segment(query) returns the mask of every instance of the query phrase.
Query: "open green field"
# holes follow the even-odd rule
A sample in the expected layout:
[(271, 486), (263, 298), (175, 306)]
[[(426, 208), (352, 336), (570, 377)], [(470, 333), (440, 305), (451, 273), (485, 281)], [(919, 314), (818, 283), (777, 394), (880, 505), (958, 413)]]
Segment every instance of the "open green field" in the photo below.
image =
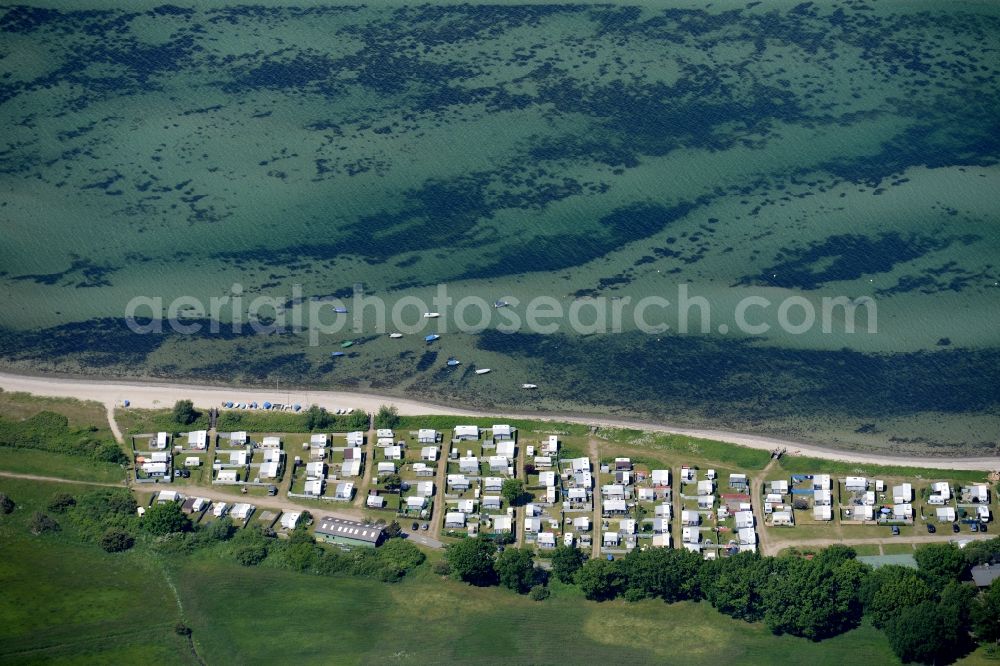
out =
[(17, 473), (56, 477), (66, 479), (107, 483), (122, 483), (125, 473), (119, 465), (100, 462), (81, 457), (31, 449), (14, 449), (0, 446), (0, 470)]
[(620, 452), (632, 451), (641, 455), (648, 450), (650, 456), (660, 459), (671, 459), (684, 464), (721, 463), (742, 470), (761, 470), (767, 465), (771, 457), (767, 451), (738, 446), (717, 441), (677, 435), (667, 435), (628, 429), (600, 429), (597, 435), (602, 438), (602, 456), (612, 456)]
[[(12, 393), (0, 391), (0, 457), (0, 470), (17, 473), (59, 477), (67, 479), (115, 483), (123, 481), (123, 470), (119, 464), (96, 458), (90, 454), (94, 442), (112, 444), (114, 440), (107, 419), (105, 408), (100, 403), (63, 398), (42, 397), (25, 393)], [(61, 417), (65, 417), (66, 421), (58, 422)]]
[[(479, 589), (435, 576), (425, 570), (396, 585), (351, 579), (317, 579), (279, 571), (234, 569), (230, 564), (207, 559), (193, 560), (179, 571), (178, 586), (201, 654), (207, 662), (269, 663), (278, 660), (302, 663), (534, 664), (622, 662), (662, 664), (683, 653), (685, 664), (717, 664), (721, 659), (757, 663), (776, 660), (832, 664), (863, 653), (874, 663), (897, 663), (880, 633), (867, 627), (819, 644), (796, 638), (772, 636), (764, 626), (745, 624), (720, 615), (707, 604), (599, 603), (585, 601), (576, 590), (557, 587), (554, 596), (541, 603), (496, 589)], [(258, 612), (247, 614), (242, 599), (251, 588)], [(560, 645), (571, 636), (573, 646)]]
[(180, 618), (176, 601), (158, 564), (146, 553), (138, 551), (109, 556), (95, 545), (81, 543), (72, 538), (72, 528), (64, 525), (62, 533), (32, 536), (25, 525), (32, 511), (43, 508), (54, 492), (85, 492), (88, 487), (0, 479), (0, 490), (15, 500), (18, 507), (12, 515), (0, 516), (0, 634), (0, 663), (146, 663), (179, 664), (196, 663), (185, 639), (175, 634), (174, 626)]
[[(18, 510), (0, 520), (0, 663), (196, 663), (190, 644), (173, 630), (181, 618), (192, 630), (193, 644), (203, 664), (301, 663), (530, 664), (625, 662), (636, 663), (670, 663), (681, 653), (685, 664), (715, 664), (724, 661), (838, 664), (864, 653), (869, 663), (898, 664), (881, 633), (868, 625), (820, 643), (787, 636), (773, 636), (762, 624), (748, 624), (717, 613), (706, 603), (665, 604), (659, 601), (597, 603), (584, 600), (579, 589), (552, 583), (553, 597), (539, 603), (497, 588), (476, 588), (434, 575), (431, 566), (441, 553), (429, 552), (429, 560), (398, 585), (365, 579), (314, 576), (267, 568), (245, 568), (220, 558), (219, 551), (198, 551), (194, 556), (154, 555), (146, 546), (115, 556), (75, 539), (71, 524), (61, 533), (32, 537), (25, 526), (31, 511), (42, 508), (55, 491), (84, 492), (85, 487), (0, 479), (0, 489), (18, 502)], [(988, 663), (979, 651), (960, 663)], [(573, 637), (569, 653), (560, 640)]]

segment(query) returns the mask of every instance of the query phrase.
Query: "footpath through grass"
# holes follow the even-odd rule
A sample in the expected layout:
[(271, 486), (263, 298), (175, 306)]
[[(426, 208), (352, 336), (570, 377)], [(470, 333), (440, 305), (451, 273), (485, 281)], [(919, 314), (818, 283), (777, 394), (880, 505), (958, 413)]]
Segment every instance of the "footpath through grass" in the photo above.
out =
[(186, 664), (194, 662), (186, 640), (173, 631), (179, 617), (176, 601), (155, 561), (140, 551), (111, 555), (92, 544), (81, 543), (74, 538), (71, 525), (61, 520), (62, 531), (33, 537), (26, 526), (33, 511), (43, 510), (55, 492), (86, 493), (93, 488), (68, 484), (53, 484), (0, 478), (0, 489), (18, 504), (13, 514), (0, 516), (0, 637), (0, 663), (36, 663), (42, 661), (68, 663), (143, 663)]
[(98, 403), (40, 397), (24, 393), (7, 393), (0, 391), (0, 470), (19, 473), (104, 482), (118, 482), (123, 480), (122, 464), (127, 462), (127, 458), (110, 431), (104, 406)]

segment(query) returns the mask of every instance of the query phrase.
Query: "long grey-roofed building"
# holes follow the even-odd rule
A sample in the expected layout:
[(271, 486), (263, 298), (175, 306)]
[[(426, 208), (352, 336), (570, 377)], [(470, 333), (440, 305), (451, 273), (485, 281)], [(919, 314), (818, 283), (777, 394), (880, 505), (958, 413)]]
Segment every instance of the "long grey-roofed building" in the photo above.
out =
[(994, 581), (1000, 577), (1000, 564), (988, 564), (975, 566), (971, 568), (971, 573), (973, 580), (978, 587), (987, 587)]
[(315, 529), (316, 538), (331, 543), (354, 546), (377, 547), (384, 539), (384, 531), (382, 527), (371, 525), (367, 525), (361, 522), (326, 516), (321, 519)]

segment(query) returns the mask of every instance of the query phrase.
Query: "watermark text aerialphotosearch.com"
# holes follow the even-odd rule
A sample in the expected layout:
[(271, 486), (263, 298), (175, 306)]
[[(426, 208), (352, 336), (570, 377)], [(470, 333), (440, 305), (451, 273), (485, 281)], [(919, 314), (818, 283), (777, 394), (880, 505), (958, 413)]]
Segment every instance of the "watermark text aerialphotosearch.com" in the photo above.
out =
[(239, 336), (248, 328), (255, 334), (307, 333), (311, 345), (320, 345), (324, 337), (347, 334), (422, 333), (444, 334), (450, 332), (475, 333), (491, 328), (506, 333), (523, 332), (549, 335), (562, 330), (579, 334), (604, 334), (635, 330), (648, 333), (765, 335), (776, 330), (797, 336), (808, 332), (876, 334), (877, 330), (877, 305), (871, 297), (826, 296), (812, 300), (795, 294), (778, 299), (757, 295), (744, 296), (723, 313), (715, 312), (709, 298), (691, 293), (690, 284), (679, 284), (671, 295), (596, 297), (585, 297), (569, 300), (541, 295), (523, 301), (511, 295), (492, 302), (478, 296), (451, 297), (443, 283), (428, 300), (410, 294), (391, 299), (366, 294), (358, 287), (349, 299), (303, 299), (301, 285), (293, 285), (291, 296), (245, 295), (242, 285), (234, 284), (226, 295), (203, 299), (184, 295), (165, 302), (162, 297), (136, 296), (128, 302), (125, 313), (126, 323), (137, 334), (155, 334), (170, 331), (181, 334), (219, 333), (224, 328)]

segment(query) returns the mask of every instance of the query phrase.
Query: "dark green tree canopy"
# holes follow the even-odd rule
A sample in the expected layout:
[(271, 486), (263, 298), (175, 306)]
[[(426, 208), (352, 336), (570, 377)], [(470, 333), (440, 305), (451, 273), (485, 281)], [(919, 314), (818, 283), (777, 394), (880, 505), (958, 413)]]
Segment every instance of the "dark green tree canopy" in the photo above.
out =
[(506, 548), (497, 558), (494, 566), (497, 574), (500, 585), (522, 594), (527, 593), (535, 583), (534, 558), (533, 550), (529, 548)]
[(141, 524), (144, 530), (155, 535), (164, 535), (173, 533), (190, 531), (191, 525), (188, 516), (184, 514), (179, 505), (175, 502), (156, 503), (145, 512)]
[(565, 583), (572, 583), (576, 573), (584, 563), (585, 558), (583, 552), (576, 548), (564, 545), (560, 545), (554, 550), (552, 558), (552, 572), (559, 581)]
[(174, 421), (181, 425), (189, 425), (195, 422), (200, 415), (195, 409), (192, 400), (178, 400), (174, 405), (172, 413)]
[(496, 547), (492, 541), (479, 537), (462, 540), (449, 546), (445, 554), (451, 569), (452, 575), (463, 581), (479, 586), (484, 586), (495, 584), (497, 578), (494, 566), (494, 560), (496, 556)]

